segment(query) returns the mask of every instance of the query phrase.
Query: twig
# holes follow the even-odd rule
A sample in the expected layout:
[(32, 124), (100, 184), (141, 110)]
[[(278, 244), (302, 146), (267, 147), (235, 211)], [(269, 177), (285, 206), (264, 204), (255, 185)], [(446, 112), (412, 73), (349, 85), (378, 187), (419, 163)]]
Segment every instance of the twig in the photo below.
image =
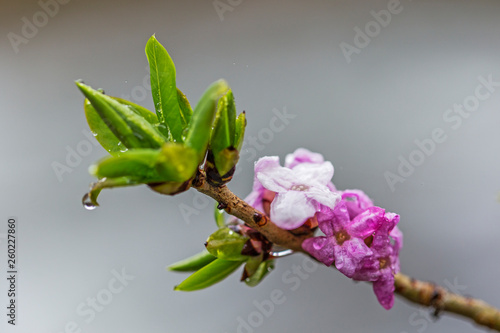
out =
[[(428, 282), (418, 281), (400, 273), (395, 276), (395, 292), (410, 302), (433, 308), (436, 316), (443, 312), (453, 313), (473, 320), (478, 324), (495, 330), (500, 331), (500, 310), (480, 300), (466, 297), (450, 292), (444, 288)], [(313, 235), (295, 235), (289, 231), (279, 228), (262, 213), (252, 207), (230, 191), (226, 186), (218, 187), (213, 186), (208, 183), (204, 172), (200, 171), (191, 184), (194, 188), (218, 201), (221, 207), (225, 208), (226, 212), (242, 220), (249, 226), (260, 232), (274, 244), (300, 252), (307, 253), (302, 249), (301, 245), (304, 240)]]
[(402, 274), (395, 275), (395, 292), (406, 299), (411, 302), (430, 307), (434, 307), (436, 316), (442, 312), (448, 312), (472, 319), (478, 324), (495, 330), (500, 331), (500, 310), (495, 308), (481, 300), (465, 297), (451, 292), (442, 287), (433, 284), (428, 282), (419, 281)]
[(226, 186), (217, 187), (210, 185), (206, 180), (205, 172), (200, 171), (192, 183), (193, 187), (202, 193), (211, 197), (221, 204), (220, 206), (224, 208), (226, 212), (244, 221), (247, 225), (261, 233), (273, 243), (296, 251), (303, 252), (301, 245), (303, 241), (312, 235), (295, 235), (288, 231), (282, 229), (273, 224), (264, 213), (260, 212), (249, 205), (244, 201), (230, 191)]

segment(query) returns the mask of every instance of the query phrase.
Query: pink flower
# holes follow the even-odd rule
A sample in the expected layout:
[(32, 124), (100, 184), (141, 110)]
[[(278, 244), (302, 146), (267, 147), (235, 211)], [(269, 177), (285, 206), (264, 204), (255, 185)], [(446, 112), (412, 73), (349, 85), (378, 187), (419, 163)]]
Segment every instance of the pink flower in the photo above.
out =
[(379, 302), (384, 308), (388, 310), (392, 308), (394, 301), (394, 274), (398, 273), (400, 269), (399, 264), (399, 251), (402, 246), (402, 234), (396, 225), (399, 221), (399, 215), (392, 213), (386, 213), (382, 215), (381, 226), (375, 231), (370, 248), (373, 252), (373, 256), (363, 259), (352, 279), (366, 281), (373, 281), (373, 290)]
[(338, 270), (347, 276), (355, 280), (366, 281), (372, 281), (374, 292), (380, 304), (387, 309), (392, 308), (394, 301), (394, 274), (398, 273), (400, 269), (398, 256), (403, 242), (402, 234), (396, 225), (399, 221), (399, 215), (392, 213), (386, 213), (384, 209), (375, 206), (369, 207), (357, 215), (351, 221), (347, 202), (343, 200), (332, 210), (323, 206), (317, 216), (319, 227), (326, 235), (307, 239), (302, 243), (302, 247), (314, 257), (329, 267), (334, 261)]
[(297, 165), (304, 163), (320, 164), (324, 162), (324, 159), (322, 155), (318, 153), (314, 153), (304, 148), (297, 148), (292, 154), (288, 154), (285, 159), (285, 167), (292, 169)]
[(302, 247), (308, 252), (329, 267), (334, 262), (337, 269), (348, 277), (352, 278), (362, 260), (373, 255), (372, 250), (365, 244), (364, 239), (373, 234), (380, 226), (380, 216), (384, 214), (383, 209), (376, 207), (372, 207), (366, 210), (351, 221), (349, 215), (346, 202), (343, 199), (333, 210), (328, 207), (323, 206), (321, 210), (317, 215), (319, 227), (325, 236), (316, 237), (307, 239), (303, 242)]
[[(266, 212), (264, 206), (266, 203), (266, 198), (274, 197), (274, 192), (266, 190), (259, 180), (257, 178), (257, 171), (254, 175), (254, 180), (252, 192), (243, 200), (251, 206), (260, 211), (269, 214), (269, 212)], [(269, 158), (262, 158), (255, 164), (260, 163), (260, 167), (265, 168), (265, 164), (268, 163), (272, 164), (275, 162)]]
[(300, 227), (309, 219), (318, 225), (324, 236), (309, 238), (302, 243), (303, 249), (329, 267), (334, 263), (337, 269), (345, 275), (356, 280), (373, 282), (373, 290), (380, 304), (386, 309), (392, 308), (394, 301), (394, 275), (400, 271), (399, 252), (403, 245), (403, 235), (397, 226), (399, 215), (385, 212), (382, 208), (374, 206), (370, 198), (362, 190), (353, 190), (337, 191), (331, 180), (334, 170), (331, 162), (325, 162), (322, 155), (300, 148), (293, 153), (286, 156), (284, 167), (280, 166), (278, 157), (264, 157), (255, 162), (255, 173), (253, 189), (245, 201), (255, 208), (266, 213), (281, 228), (291, 230)]
[(266, 190), (276, 194), (270, 206), (270, 217), (275, 224), (284, 229), (291, 230), (299, 227), (315, 215), (322, 205), (332, 208), (340, 201), (340, 194), (330, 190), (332, 177), (334, 170), (331, 162), (322, 162), (322, 155), (309, 153), (304, 149), (286, 157), (291, 168), (279, 166), (279, 156), (265, 157), (258, 160), (255, 165), (255, 174), (253, 190), (245, 200), (254, 207), (264, 211), (263, 200), (266, 196)]
[[(292, 169), (297, 165), (304, 163), (321, 164), (325, 161), (321, 154), (312, 152), (304, 148), (297, 148), (292, 154), (288, 154), (285, 159), (285, 167)], [(337, 191), (334, 185), (331, 181), (327, 183), (327, 187), (332, 191)]]
[(394, 274), (396, 274), (400, 272), (400, 267), (399, 252), (401, 249), (403, 245), (403, 235), (397, 225), (396, 225), (389, 234), (390, 237), (393, 250), (393, 254), (394, 260), (393, 266)]
[(355, 189), (347, 190), (341, 191), (342, 195), (342, 199), (346, 201), (346, 203), (349, 214), (351, 220), (362, 212), (368, 208), (373, 206), (373, 202), (371, 200), (363, 191)]

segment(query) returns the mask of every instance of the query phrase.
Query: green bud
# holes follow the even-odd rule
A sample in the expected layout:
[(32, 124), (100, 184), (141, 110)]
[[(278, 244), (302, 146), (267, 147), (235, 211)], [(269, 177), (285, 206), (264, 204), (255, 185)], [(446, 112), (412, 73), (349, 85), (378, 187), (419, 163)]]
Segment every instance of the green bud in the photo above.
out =
[(207, 181), (214, 186), (220, 186), (230, 181), (234, 173), (235, 167), (239, 158), (239, 151), (242, 141), (242, 129), (244, 132), (244, 125), (241, 129), (241, 120), (245, 116), (236, 118), (236, 109), (232, 92), (228, 91), (219, 101), (216, 117), (210, 143), (210, 148), (205, 166), (205, 170), (207, 175)]
[(214, 156), (214, 152), (211, 150), (208, 151), (207, 158), (204, 167), (207, 176), (207, 180), (211, 185), (216, 186), (221, 186), (228, 182), (232, 179), (235, 170), (235, 166), (239, 158), (239, 154), (237, 150), (231, 147), (223, 150)]
[(219, 205), (216, 201), (214, 212), (214, 216), (216, 223), (217, 227), (220, 229), (225, 227), (225, 213), (224, 209), (218, 209), (218, 205)]
[(239, 151), (240, 151), (243, 144), (246, 124), (247, 124), (245, 111), (243, 111), (238, 117), (236, 120), (235, 130), (235, 134), (234, 147)]
[(250, 257), (248, 256), (242, 255), (241, 252), (244, 246), (248, 239), (247, 237), (243, 236), (229, 228), (222, 228), (213, 233), (207, 240), (206, 245), (207, 250), (213, 255), (220, 259), (237, 261), (246, 260)]
[(180, 284), (173, 289), (179, 291), (191, 291), (203, 289), (208, 287), (223, 280), (237, 269), (244, 262), (240, 261), (232, 261), (220, 259), (217, 259), (212, 262), (197, 271), (191, 275), (185, 280)]
[(194, 110), (191, 120), (188, 126), (186, 139), (185, 141), (186, 145), (194, 149), (197, 153), (197, 160), (199, 165), (204, 160), (216, 112), (217, 102), (222, 94), (223, 94), (230, 88), (225, 80), (220, 80), (211, 84), (204, 93)]
[(204, 251), (183, 260), (177, 262), (167, 267), (169, 270), (183, 272), (196, 271), (202, 268), (210, 263), (217, 258), (208, 252), (209, 251), (204, 250)]
[[(245, 272), (247, 272), (248, 276), (244, 281), (248, 286), (252, 287), (257, 285), (263, 280), (266, 275), (274, 269), (274, 260), (267, 260), (263, 262), (260, 262), (256, 268), (251, 266), (250, 261), (245, 265)], [(251, 270), (252, 274), (248, 274)]]

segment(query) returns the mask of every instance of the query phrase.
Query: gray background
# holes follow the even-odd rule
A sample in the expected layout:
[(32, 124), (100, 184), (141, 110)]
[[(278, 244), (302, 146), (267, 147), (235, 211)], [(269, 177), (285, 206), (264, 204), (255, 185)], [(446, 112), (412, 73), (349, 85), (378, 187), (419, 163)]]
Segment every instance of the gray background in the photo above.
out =
[[(5, 234), (7, 216), (16, 216), (19, 221), (19, 291), (18, 326), (9, 329), (2, 309), (1, 332), (65, 332), (65, 325), (74, 321), (82, 332), (237, 332), (238, 316), (247, 320), (256, 310), (254, 303), (269, 299), (273, 289), (280, 289), (286, 298), (254, 332), (477, 332), (479, 328), (448, 315), (435, 322), (427, 320), (427, 312), (398, 299), (390, 312), (379, 306), (368, 284), (354, 283), (332, 269), (320, 267), (301, 281), (297, 291), (286, 280), (293, 265), (301, 265), (304, 257), (299, 255), (279, 260), (276, 270), (259, 286), (252, 289), (238, 282), (237, 274), (210, 289), (189, 294), (172, 290), (186, 275), (167, 272), (165, 266), (200, 250), (206, 237), (214, 230), (212, 203), (191, 191), (175, 197), (162, 196), (142, 187), (103, 191), (98, 210), (86, 211), (79, 202), (93, 178), (87, 174), (87, 166), (107, 154), (102, 148), (92, 145), (92, 151), (58, 181), (52, 163), (65, 163), (67, 148), (74, 149), (88, 139), (82, 133), (87, 127), (82, 107), (83, 98), (72, 82), (80, 77), (94, 87), (104, 87), (108, 95), (125, 96), (151, 109), (151, 97), (143, 98), (143, 79), (148, 76), (144, 45), (153, 32), (167, 48), (177, 67), (177, 83), (194, 105), (208, 84), (222, 77), (232, 85), (239, 111), (246, 110), (248, 119), (247, 135), (257, 137), (274, 116), (274, 108), (297, 116), (258, 151), (258, 156), (286, 154), (301, 146), (320, 152), (335, 165), (334, 181), (338, 188), (362, 188), (381, 206), (399, 213), (406, 243), (401, 256), (403, 271), (415, 278), (459, 286), (460, 293), (477, 296), (500, 308), (499, 278), (500, 160), (498, 156), (500, 92), (496, 91), (455, 130), (442, 118), (446, 110), (474, 93), (480, 75), (500, 82), (500, 3), (493, 1), (401, 1), (402, 11), (347, 63), (340, 46), (342, 42), (354, 45), (355, 29), (375, 20), (369, 11), (387, 9), (387, 1), (245, 1), (224, 13), (221, 21), (211, 1), (69, 1), (16, 52), (6, 36), (11, 32), (21, 35), (24, 16), (30, 21), (42, 8), (34, 1), (1, 2), (0, 25), (1, 167), (1, 233)], [(400, 156), (407, 158), (417, 147), (413, 141), (426, 139), (439, 126), (448, 138), (392, 192), (383, 176), (387, 170), (396, 174)], [(91, 320), (77, 313), (78, 306), (107, 289), (115, 269), (136, 277)], [(253, 160), (248, 150), (230, 188), (244, 198), (251, 188)], [(0, 279), (0, 300), (6, 305), (6, 280)], [(195, 213), (188, 218), (182, 216), (180, 207), (190, 207)], [(5, 273), (5, 240), (2, 240), (1, 268)]]

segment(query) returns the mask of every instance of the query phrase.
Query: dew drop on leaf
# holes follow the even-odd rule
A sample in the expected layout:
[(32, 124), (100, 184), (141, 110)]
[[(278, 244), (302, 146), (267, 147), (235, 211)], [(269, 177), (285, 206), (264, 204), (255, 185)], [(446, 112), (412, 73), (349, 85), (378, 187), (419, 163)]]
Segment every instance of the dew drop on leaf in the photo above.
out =
[(85, 209), (89, 210), (93, 210), (98, 207), (96, 206), (98, 205), (93, 204), (90, 198), (89, 193), (87, 193), (83, 196), (82, 201), (82, 203)]

